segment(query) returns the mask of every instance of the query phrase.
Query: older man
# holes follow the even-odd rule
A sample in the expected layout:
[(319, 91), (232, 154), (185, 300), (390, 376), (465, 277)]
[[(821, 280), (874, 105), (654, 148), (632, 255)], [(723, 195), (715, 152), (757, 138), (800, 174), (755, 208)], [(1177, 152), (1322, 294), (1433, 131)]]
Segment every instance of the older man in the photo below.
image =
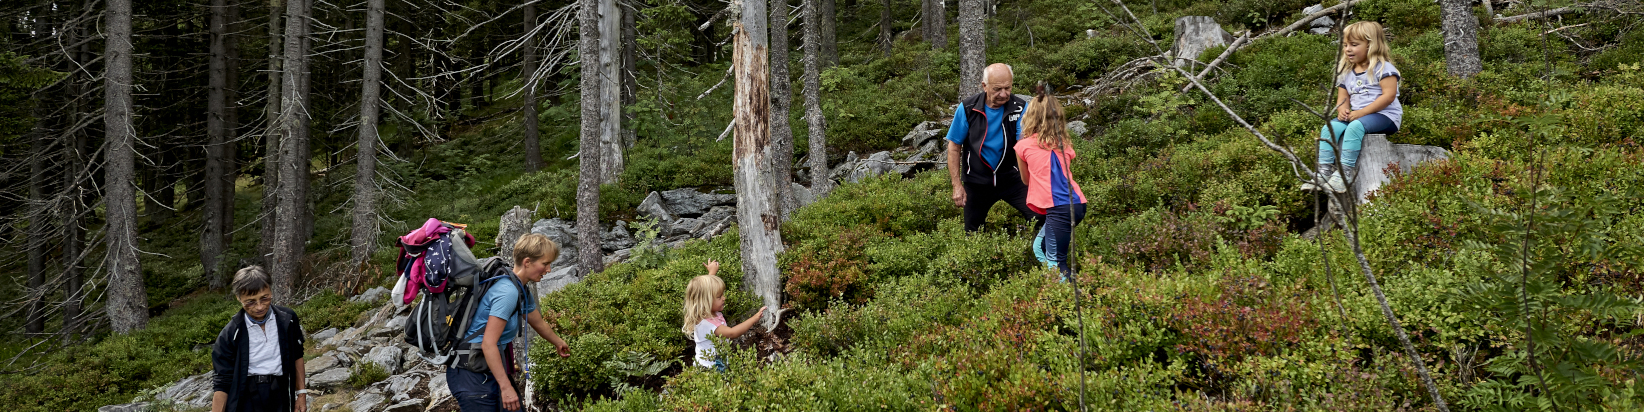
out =
[(1003, 201), (1019, 211), (1024, 218), (1040, 222), (1043, 218), (1029, 209), (1026, 203), (1028, 188), (1022, 181), (1015, 160), (1014, 146), (1021, 131), (1020, 121), (1028, 103), (1012, 93), (1013, 73), (1010, 66), (1002, 63), (995, 63), (984, 69), (981, 87), (982, 92), (963, 100), (954, 114), (954, 119), (946, 137), (948, 170), (953, 187), (952, 200), (957, 207), (962, 207), (966, 232), (979, 230), (993, 204)]

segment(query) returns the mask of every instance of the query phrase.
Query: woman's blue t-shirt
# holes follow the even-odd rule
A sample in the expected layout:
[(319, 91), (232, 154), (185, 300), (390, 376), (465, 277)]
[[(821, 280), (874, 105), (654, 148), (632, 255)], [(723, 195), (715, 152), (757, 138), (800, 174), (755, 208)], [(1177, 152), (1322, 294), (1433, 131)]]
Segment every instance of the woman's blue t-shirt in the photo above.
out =
[[(506, 325), (502, 335), (498, 340), (498, 345), (510, 343), (517, 334), (522, 320), (520, 313), (531, 313), (537, 310), (536, 303), (528, 299), (521, 299), (523, 294), (513, 281), (506, 279), (497, 279), (481, 300), (467, 334), (476, 336), (468, 342), (473, 343), (480, 343), (484, 339), (482, 332), (487, 325), (489, 319), (492, 315), (507, 321)], [(524, 306), (523, 312), (516, 312), (516, 306), (523, 300)]]

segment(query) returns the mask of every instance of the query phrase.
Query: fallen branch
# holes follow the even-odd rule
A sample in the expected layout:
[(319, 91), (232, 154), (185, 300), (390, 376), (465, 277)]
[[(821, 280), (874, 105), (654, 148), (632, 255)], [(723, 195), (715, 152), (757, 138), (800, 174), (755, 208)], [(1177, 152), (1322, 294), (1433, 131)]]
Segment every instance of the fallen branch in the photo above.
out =
[(1577, 13), (1585, 11), (1585, 5), (1577, 5), (1542, 11), (1513, 16), (1495, 18), (1493, 22), (1500, 23), (1512, 23), (1535, 19), (1539, 19), (1559, 16), (1567, 14)]
[[(1249, 38), (1249, 31), (1243, 34), (1231, 44), (1216, 58), (1212, 61), (1198, 74), (1197, 78), (1202, 80), (1206, 76), (1219, 65), (1223, 62), (1240, 47), (1248, 42)], [(1192, 85), (1184, 85), (1179, 92), (1184, 93), (1191, 89)]]
[(1307, 26), (1312, 22), (1317, 19), (1336, 12), (1356, 2), (1357, 1), (1346, 1), (1339, 4), (1326, 8), (1314, 13), (1310, 14), (1280, 30), (1260, 35), (1257, 38), (1272, 36), (1283, 36)]

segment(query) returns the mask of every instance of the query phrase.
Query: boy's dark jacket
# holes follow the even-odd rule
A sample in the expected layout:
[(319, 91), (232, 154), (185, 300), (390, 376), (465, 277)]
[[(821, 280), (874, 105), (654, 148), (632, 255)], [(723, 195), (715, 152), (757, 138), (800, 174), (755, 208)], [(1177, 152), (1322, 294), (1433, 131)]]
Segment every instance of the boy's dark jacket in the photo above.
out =
[[(212, 351), (212, 361), (214, 372), (213, 391), (225, 392), (227, 396), (225, 412), (236, 411), (249, 368), (249, 359), (244, 355), (249, 352), (246, 315), (243, 309), (236, 314), (219, 334)], [(303, 358), (305, 334), (294, 311), (286, 307), (271, 305), (270, 312), (274, 314), (278, 329), (282, 371), (289, 399), (295, 399), (296, 360)]]

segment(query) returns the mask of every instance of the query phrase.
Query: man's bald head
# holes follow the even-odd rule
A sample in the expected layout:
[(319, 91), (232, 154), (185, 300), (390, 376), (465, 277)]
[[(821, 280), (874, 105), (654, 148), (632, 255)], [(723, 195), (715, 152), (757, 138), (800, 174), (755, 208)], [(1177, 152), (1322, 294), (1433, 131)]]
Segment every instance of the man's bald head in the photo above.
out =
[(987, 94), (986, 103), (989, 107), (997, 108), (1008, 102), (1012, 95), (1013, 70), (1009, 65), (1002, 63), (995, 63), (984, 68), (981, 88), (983, 92)]

